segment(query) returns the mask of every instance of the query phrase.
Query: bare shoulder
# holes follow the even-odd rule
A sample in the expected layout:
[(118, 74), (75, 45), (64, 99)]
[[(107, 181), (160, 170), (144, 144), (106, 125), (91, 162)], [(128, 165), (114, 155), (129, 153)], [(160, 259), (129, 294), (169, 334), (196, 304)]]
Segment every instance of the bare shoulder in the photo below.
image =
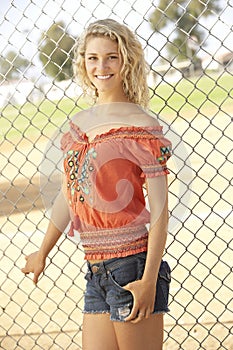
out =
[(137, 117), (136, 121), (136, 125), (139, 126), (148, 126), (155, 127), (160, 126), (159, 122), (156, 115), (147, 111), (143, 110), (141, 110)]
[(80, 111), (74, 115), (72, 116), (71, 121), (75, 124), (82, 129), (87, 122), (88, 124), (88, 120), (90, 116), (90, 113), (88, 109), (86, 110), (84, 110)]

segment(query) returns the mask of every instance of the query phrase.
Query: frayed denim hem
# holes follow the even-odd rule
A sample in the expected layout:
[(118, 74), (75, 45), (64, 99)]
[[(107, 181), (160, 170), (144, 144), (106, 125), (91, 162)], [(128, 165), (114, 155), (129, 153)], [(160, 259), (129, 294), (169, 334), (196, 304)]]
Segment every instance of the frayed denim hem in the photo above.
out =
[(83, 310), (82, 313), (85, 314), (110, 314), (109, 310), (98, 311), (92, 310), (94, 311), (89, 311)]
[(155, 311), (151, 314), (153, 315), (160, 314), (164, 314), (165, 316), (165, 314), (170, 312), (170, 309), (168, 308), (165, 310), (161, 310)]
[[(165, 309), (167, 310), (155, 311), (150, 315), (157, 315), (161, 314), (164, 315), (170, 312), (170, 309)], [(125, 320), (121, 319), (117, 319), (110, 317), (110, 320), (114, 322), (126, 322)]]

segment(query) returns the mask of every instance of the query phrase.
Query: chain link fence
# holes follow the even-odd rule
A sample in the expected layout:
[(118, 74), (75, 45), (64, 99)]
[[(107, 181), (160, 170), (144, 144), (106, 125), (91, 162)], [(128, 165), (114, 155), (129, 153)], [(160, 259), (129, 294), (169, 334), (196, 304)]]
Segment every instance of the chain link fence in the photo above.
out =
[[(54, 50), (48, 54), (44, 53), (47, 59), (43, 67), (39, 58), (44, 43), (50, 36), (42, 35), (55, 23), (74, 39), (82, 32), (84, 26), (96, 19), (110, 17), (125, 23), (136, 32), (142, 43), (150, 68), (148, 82), (151, 92), (151, 110), (158, 115), (167, 137), (172, 140), (174, 155), (170, 161), (169, 190), (170, 224), (165, 256), (172, 268), (172, 278), (170, 304), (171, 312), (165, 316), (165, 332), (164, 349), (206, 350), (233, 349), (232, 328), (233, 324), (232, 231), (232, 172), (233, 60), (233, 36), (232, 31), (233, 1), (217, 1), (219, 10), (210, 9), (208, 18), (203, 15), (209, 1), (196, 1), (203, 9), (196, 18), (196, 23), (202, 31), (202, 37), (194, 37), (191, 30), (178, 29), (184, 34), (184, 41), (174, 55), (169, 54), (168, 45), (179, 47), (173, 37), (180, 21), (169, 15), (169, 6), (174, 3), (182, 17), (188, 14), (190, 21), (194, 16), (190, 9), (193, 1), (142, 1), (124, 0), (82, 1), (42, 0), (18, 1), (14, 0), (1, 2), (0, 26), (1, 48), (0, 64), (1, 198), (0, 226), (1, 230), (0, 297), (0, 348), (5, 350), (16, 349), (81, 349), (82, 315), (85, 267), (82, 248), (64, 235), (49, 256), (46, 271), (36, 288), (29, 277), (19, 272), (24, 263), (24, 256), (39, 248), (49, 221), (41, 195), (42, 170), (53, 165), (53, 156), (47, 156), (53, 142), (55, 133), (63, 128), (69, 118), (85, 104), (78, 88), (71, 79), (59, 80), (59, 74), (69, 58), (69, 54), (60, 66), (54, 62), (57, 70), (53, 79), (49, 78), (45, 68), (52, 61), (57, 42), (49, 39), (55, 46)], [(167, 4), (160, 9), (160, 20), (166, 20), (167, 25), (159, 31), (151, 30), (150, 19), (159, 4)], [(183, 44), (185, 48), (182, 61), (177, 59)]]

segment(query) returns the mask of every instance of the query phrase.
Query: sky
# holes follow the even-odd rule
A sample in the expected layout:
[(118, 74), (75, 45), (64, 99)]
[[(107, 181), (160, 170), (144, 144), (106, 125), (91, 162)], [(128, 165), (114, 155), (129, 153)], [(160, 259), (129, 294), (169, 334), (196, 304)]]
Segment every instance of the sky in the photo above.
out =
[[(174, 27), (171, 26), (165, 29), (162, 34), (157, 34), (153, 33), (147, 20), (157, 4), (158, 0), (153, 1), (145, 0), (80, 0), (82, 1), (67, 0), (1, 0), (0, 11), (0, 54), (4, 55), (11, 49), (17, 50), (20, 54), (36, 64), (38, 61), (38, 41), (42, 32), (47, 30), (54, 21), (63, 20), (67, 26), (67, 29), (75, 38), (81, 33), (86, 25), (96, 19), (100, 19), (110, 17), (122, 22), (122, 20), (133, 30), (136, 32), (145, 48), (146, 58), (150, 64), (159, 57), (158, 52), (164, 53), (167, 38), (171, 38)], [(203, 56), (207, 54), (213, 55), (217, 52), (232, 50), (233, 46), (232, 17), (233, 19), (233, 0), (218, 0), (223, 9), (219, 15), (214, 15), (207, 19), (201, 19), (199, 23), (210, 31), (205, 33), (205, 43), (204, 50), (200, 49), (199, 55)]]

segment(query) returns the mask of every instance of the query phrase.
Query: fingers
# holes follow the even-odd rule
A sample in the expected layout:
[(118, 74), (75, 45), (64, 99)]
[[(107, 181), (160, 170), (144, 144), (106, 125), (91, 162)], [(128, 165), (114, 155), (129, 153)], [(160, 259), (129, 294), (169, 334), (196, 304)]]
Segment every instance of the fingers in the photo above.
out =
[(134, 299), (133, 307), (130, 314), (125, 318), (125, 322), (137, 323), (145, 319), (148, 319), (151, 315), (153, 313), (155, 296), (152, 292), (148, 299), (147, 294), (145, 290), (142, 294), (142, 289), (140, 283), (142, 282), (138, 281), (137, 281), (126, 284), (123, 288), (128, 291), (133, 295), (133, 301)]
[(35, 285), (37, 284), (39, 277), (43, 271), (44, 269), (44, 267), (41, 267), (37, 269), (34, 271), (34, 276), (33, 281)]
[(130, 314), (125, 319), (126, 322), (130, 321), (132, 322), (136, 319), (139, 314), (138, 311), (138, 306), (137, 308), (134, 304), (134, 307), (132, 309)]
[(33, 272), (28, 268), (27, 263), (26, 263), (25, 267), (21, 268), (21, 271), (25, 274), (30, 274), (28, 273)]
[[(29, 272), (27, 270), (27, 262), (24, 268), (21, 268), (21, 272), (25, 273), (23, 274), (28, 274)], [(26, 261), (28, 260), (28, 256), (26, 256), (24, 257)]]
[(38, 282), (38, 275), (39, 274), (35, 273), (33, 268), (32, 267), (28, 259), (28, 256), (25, 256), (26, 263), (24, 267), (22, 269), (21, 267), (21, 272), (25, 274), (26, 275), (30, 274), (28, 273), (32, 273), (34, 272), (34, 276), (33, 281), (35, 284)]
[(45, 267), (45, 260), (41, 258), (38, 258), (38, 252), (35, 252), (25, 257), (26, 262), (24, 267), (21, 269), (22, 273), (23, 273), (26, 275), (30, 273), (32, 273), (34, 274), (33, 279), (33, 283), (36, 285), (38, 283), (39, 277), (43, 271)]
[(38, 281), (39, 275), (41, 274), (35, 273), (34, 274), (33, 283), (36, 285)]
[(130, 314), (125, 320), (127, 322), (129, 321), (133, 323), (137, 323), (150, 316), (150, 308), (146, 309), (139, 307), (139, 304), (135, 303), (134, 304)]
[(25, 267), (20, 270), (25, 274), (30, 274), (28, 273), (32, 272), (34, 271), (30, 268), (29, 267), (27, 262), (25, 266)]
[(145, 319), (145, 312), (140, 311), (140, 313), (139, 311), (135, 319), (132, 320), (131, 323), (135, 324), (140, 322)]
[(130, 322), (135, 324), (140, 322), (141, 321), (145, 319), (148, 319), (151, 315), (150, 308), (148, 308), (148, 309), (144, 311), (142, 310), (136, 312), (136, 314), (135, 315), (135, 311), (132, 310), (131, 314), (125, 319), (126, 322), (130, 321)]
[(146, 310), (145, 317), (147, 320), (151, 315), (153, 312), (154, 311), (150, 308), (149, 308)]
[(29, 273), (26, 268), (26, 267), (22, 268), (21, 267), (21, 272), (25, 274), (28, 274)]
[[(34, 272), (33, 283), (36, 285), (38, 281), (40, 273), (41, 272)], [(27, 275), (32, 272), (33, 274), (33, 271), (30, 271), (27, 267), (26, 265), (25, 267), (21, 269), (22, 272), (26, 275)]]

